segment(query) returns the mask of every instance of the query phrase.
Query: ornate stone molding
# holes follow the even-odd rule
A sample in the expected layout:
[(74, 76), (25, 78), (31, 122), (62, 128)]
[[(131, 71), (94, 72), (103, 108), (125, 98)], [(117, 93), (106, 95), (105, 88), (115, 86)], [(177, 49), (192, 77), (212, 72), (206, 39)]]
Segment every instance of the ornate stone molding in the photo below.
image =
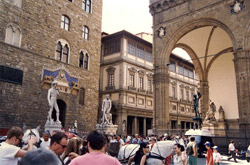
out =
[(157, 0), (159, 1), (155, 0), (151, 0), (150, 3), (150, 12), (152, 15), (163, 10), (166, 10), (170, 8), (174, 7), (187, 1), (189, 0)]
[(111, 66), (109, 67), (105, 70), (109, 73), (114, 73), (116, 68), (115, 68)]

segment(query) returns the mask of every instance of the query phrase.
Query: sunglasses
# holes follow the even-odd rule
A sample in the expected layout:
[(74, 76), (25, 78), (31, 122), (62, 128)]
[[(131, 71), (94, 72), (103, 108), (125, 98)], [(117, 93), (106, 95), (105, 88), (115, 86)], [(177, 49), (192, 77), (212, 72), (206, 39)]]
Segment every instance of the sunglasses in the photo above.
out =
[(149, 146), (144, 147), (147, 148), (149, 148)]
[(67, 147), (67, 145), (63, 145), (59, 143), (56, 143), (60, 145), (61, 145), (63, 149)]

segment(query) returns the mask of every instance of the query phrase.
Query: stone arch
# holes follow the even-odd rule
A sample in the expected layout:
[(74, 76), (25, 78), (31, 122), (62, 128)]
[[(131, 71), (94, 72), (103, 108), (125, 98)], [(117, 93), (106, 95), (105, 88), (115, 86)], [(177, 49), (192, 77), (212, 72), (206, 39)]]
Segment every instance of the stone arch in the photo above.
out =
[(244, 39), (244, 45), (243, 46), (245, 50), (248, 49), (250, 49), (250, 20), (249, 22), (245, 33), (246, 35)]
[(193, 63), (195, 67), (195, 70), (198, 75), (200, 79), (203, 79), (204, 74), (204, 70), (202, 69), (201, 64), (199, 60), (194, 60), (194, 59), (198, 59), (198, 56), (197, 55), (192, 48), (187, 45), (182, 43), (177, 43), (179, 44), (176, 44), (174, 48), (178, 48), (176, 47), (182, 48), (188, 53), (191, 58), (192, 59), (193, 59)]
[(230, 29), (227, 26), (221, 22), (214, 19), (213, 19), (203, 18), (205, 19), (201, 19), (195, 20), (189, 23), (184, 25), (178, 29), (170, 36), (169, 37), (170, 39), (166, 41), (165, 46), (160, 55), (161, 61), (163, 66), (168, 62), (167, 60), (173, 49), (178, 41), (179, 40), (186, 34), (192, 31), (201, 27), (210, 26), (214, 26), (219, 27), (222, 29), (227, 33), (231, 40), (233, 45), (234, 50), (236, 50), (236, 41), (234, 36)]

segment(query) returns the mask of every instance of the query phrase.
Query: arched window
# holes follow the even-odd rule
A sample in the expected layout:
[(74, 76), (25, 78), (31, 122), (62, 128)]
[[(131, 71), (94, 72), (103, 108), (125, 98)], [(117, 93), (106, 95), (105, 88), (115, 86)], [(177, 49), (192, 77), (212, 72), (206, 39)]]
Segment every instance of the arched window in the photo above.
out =
[(84, 57), (84, 69), (88, 70), (89, 59), (89, 55), (86, 53)]
[(8, 25), (7, 25), (5, 38), (5, 42), (19, 47), (21, 46), (21, 38), (22, 36), (20, 28), (16, 25), (14, 24), (10, 24)]
[(62, 15), (61, 18), (61, 28), (66, 30), (69, 31), (70, 24), (70, 20), (69, 17), (65, 16), (67, 15)]
[(56, 59), (60, 61), (61, 61), (62, 55), (62, 45), (60, 41), (57, 43), (56, 54)]
[(87, 13), (91, 13), (92, 4), (91, 0), (82, 0), (82, 9), (86, 11)]
[(89, 28), (87, 26), (83, 26), (83, 31), (82, 38), (86, 40), (89, 40)]
[(68, 62), (69, 48), (67, 44), (66, 44), (63, 49), (63, 56), (61, 60), (62, 62), (67, 63), (68, 63)]
[(69, 63), (69, 55), (70, 51), (69, 46), (67, 42), (65, 40), (61, 39), (61, 40), (57, 42), (56, 48), (56, 52), (55, 59), (65, 63)]
[(79, 67), (82, 68), (83, 68), (83, 62), (84, 58), (84, 54), (81, 50), (79, 60)]

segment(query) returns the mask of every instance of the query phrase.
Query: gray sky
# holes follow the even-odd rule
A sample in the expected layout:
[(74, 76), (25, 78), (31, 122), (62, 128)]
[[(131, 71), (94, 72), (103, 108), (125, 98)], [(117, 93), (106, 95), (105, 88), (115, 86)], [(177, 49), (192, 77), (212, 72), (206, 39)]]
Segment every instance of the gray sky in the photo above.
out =
[(123, 30), (126, 30), (134, 34), (142, 32), (152, 33), (152, 17), (150, 13), (149, 12), (149, 0), (103, 0), (102, 31), (106, 32), (110, 34)]

